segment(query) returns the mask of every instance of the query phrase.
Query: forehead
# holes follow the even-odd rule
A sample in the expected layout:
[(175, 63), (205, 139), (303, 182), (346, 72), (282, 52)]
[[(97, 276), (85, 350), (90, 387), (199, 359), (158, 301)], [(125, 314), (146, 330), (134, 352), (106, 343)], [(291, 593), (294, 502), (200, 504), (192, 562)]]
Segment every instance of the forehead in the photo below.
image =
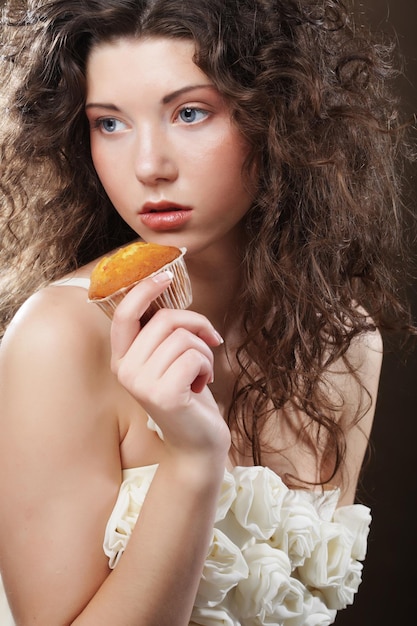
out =
[(179, 81), (199, 80), (209, 83), (209, 79), (194, 62), (195, 44), (190, 40), (151, 37), (140, 39), (127, 38), (96, 44), (92, 49), (88, 57), (86, 72), (88, 89), (109, 86), (113, 87), (120, 83), (128, 82), (132, 88), (138, 87), (142, 89), (151, 87), (158, 83), (165, 82), (167, 87)]

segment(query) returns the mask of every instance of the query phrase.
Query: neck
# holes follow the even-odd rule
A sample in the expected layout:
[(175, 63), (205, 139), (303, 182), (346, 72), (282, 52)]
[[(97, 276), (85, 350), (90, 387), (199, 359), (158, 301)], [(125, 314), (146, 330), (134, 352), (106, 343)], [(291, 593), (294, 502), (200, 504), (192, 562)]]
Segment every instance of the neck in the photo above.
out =
[(190, 308), (206, 316), (222, 335), (225, 331), (225, 320), (231, 311), (237, 319), (235, 308), (237, 299), (242, 281), (241, 259), (235, 255), (224, 253), (219, 255), (210, 254), (209, 258), (192, 257), (187, 261), (193, 292), (193, 301)]

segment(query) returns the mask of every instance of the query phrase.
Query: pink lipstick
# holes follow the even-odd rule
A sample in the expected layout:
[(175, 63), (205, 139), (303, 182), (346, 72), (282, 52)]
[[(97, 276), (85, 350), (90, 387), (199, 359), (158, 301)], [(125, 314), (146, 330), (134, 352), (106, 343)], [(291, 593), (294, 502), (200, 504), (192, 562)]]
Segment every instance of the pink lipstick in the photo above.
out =
[(191, 218), (192, 211), (191, 208), (166, 201), (160, 201), (162, 202), (155, 203), (147, 202), (142, 208), (140, 214), (140, 219), (145, 226), (151, 230), (157, 231), (172, 230), (180, 228), (184, 224)]

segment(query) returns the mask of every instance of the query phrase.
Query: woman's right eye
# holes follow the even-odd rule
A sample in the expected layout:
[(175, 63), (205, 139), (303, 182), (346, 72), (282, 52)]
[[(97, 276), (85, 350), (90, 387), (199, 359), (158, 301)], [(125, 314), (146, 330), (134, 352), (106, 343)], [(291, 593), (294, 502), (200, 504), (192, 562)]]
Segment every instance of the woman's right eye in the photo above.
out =
[(104, 133), (111, 134), (120, 131), (124, 130), (127, 126), (122, 122), (115, 118), (101, 118), (95, 121), (95, 127), (101, 129)]

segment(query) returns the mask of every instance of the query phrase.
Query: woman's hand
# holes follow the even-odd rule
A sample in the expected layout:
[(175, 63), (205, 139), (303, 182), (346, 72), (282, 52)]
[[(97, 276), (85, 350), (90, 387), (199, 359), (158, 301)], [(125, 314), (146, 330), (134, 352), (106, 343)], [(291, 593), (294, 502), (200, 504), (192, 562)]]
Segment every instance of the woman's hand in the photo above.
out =
[(190, 453), (227, 453), (230, 445), (230, 433), (207, 386), (213, 379), (213, 348), (221, 344), (222, 340), (207, 318), (195, 312), (173, 309), (160, 309), (143, 328), (139, 320), (150, 304), (170, 283), (171, 277), (169, 273), (164, 272), (142, 282), (130, 291), (115, 311), (111, 333), (112, 355), (112, 369), (120, 382), (141, 404), (163, 431), (165, 443), (174, 450)]

